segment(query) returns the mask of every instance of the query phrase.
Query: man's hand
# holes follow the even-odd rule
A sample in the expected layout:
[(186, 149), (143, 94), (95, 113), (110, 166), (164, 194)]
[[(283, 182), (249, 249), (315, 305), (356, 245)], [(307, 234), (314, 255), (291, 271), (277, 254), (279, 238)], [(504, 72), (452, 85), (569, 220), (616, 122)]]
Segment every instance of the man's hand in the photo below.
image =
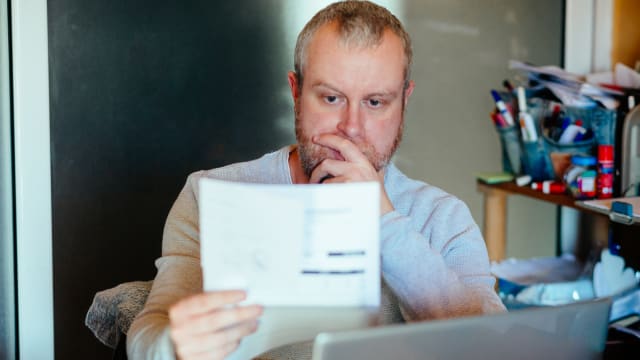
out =
[(257, 319), (262, 314), (263, 308), (257, 305), (243, 306), (236, 305), (246, 297), (245, 291), (233, 290), (235, 291), (221, 291), (201, 293), (184, 299), (172, 306), (169, 311), (171, 337), (173, 341), (177, 357), (182, 360), (191, 359), (222, 359), (237, 348), (242, 338), (254, 332), (257, 327)]
[(313, 138), (314, 143), (334, 150), (340, 153), (344, 160), (326, 159), (321, 162), (314, 170), (311, 175), (309, 183), (338, 183), (357, 182), (376, 181), (380, 184), (381, 194), (381, 216), (394, 210), (384, 188), (384, 168), (377, 172), (366, 156), (360, 150), (354, 143), (347, 139), (331, 134), (323, 134)]

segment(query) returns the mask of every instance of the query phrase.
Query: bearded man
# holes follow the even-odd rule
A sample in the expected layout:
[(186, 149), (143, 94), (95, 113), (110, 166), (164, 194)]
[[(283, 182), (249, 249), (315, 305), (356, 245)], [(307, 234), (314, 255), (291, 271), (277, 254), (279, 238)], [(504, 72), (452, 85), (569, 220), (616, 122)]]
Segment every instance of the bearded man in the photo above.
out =
[[(241, 339), (256, 330), (262, 310), (260, 305), (238, 305), (246, 296), (243, 290), (202, 292), (197, 197), (199, 179), (204, 177), (232, 181), (277, 184), (306, 184), (374, 181), (380, 184), (380, 214), (382, 295), (379, 321), (383, 324), (499, 312), (505, 309), (494, 291), (494, 279), (490, 273), (487, 253), (482, 236), (467, 207), (462, 201), (433, 186), (406, 177), (390, 160), (402, 138), (404, 112), (415, 86), (410, 79), (412, 52), (410, 38), (398, 19), (384, 8), (366, 1), (346, 1), (330, 5), (315, 15), (299, 34), (294, 57), (295, 71), (288, 72), (288, 81), (294, 103), (296, 143), (254, 160), (191, 174), (168, 216), (164, 232), (162, 257), (155, 262), (158, 270), (148, 301), (128, 332), (128, 354), (131, 359), (143, 358), (222, 359), (237, 347)], [(310, 348), (293, 347), (260, 356), (266, 359), (310, 357)]]

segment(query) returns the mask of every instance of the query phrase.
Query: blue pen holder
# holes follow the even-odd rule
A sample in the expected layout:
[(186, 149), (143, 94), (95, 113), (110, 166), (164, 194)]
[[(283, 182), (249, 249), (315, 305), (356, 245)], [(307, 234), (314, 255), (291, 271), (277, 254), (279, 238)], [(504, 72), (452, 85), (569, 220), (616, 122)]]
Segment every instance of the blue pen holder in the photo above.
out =
[[(580, 153), (594, 155), (599, 144), (615, 144), (616, 111), (595, 107), (586, 108), (567, 106), (554, 103), (548, 100), (533, 98), (527, 104), (528, 110), (534, 121), (534, 125), (538, 136), (536, 141), (526, 143), (522, 141), (520, 128), (519, 124), (503, 128), (497, 128), (501, 143), (503, 171), (518, 175), (523, 173), (530, 175), (534, 181), (539, 181), (555, 179), (562, 179), (564, 172), (571, 164), (570, 159), (573, 154)], [(552, 116), (555, 105), (560, 107), (560, 116), (569, 120), (572, 124), (581, 119), (583, 127), (589, 130), (587, 138), (567, 144), (560, 144), (550, 135), (551, 125), (544, 122), (553, 117)], [(513, 105), (514, 97), (512, 93), (499, 93), (505, 102)]]
[(534, 101), (528, 103), (528, 111), (533, 118), (537, 136), (537, 140), (532, 142), (522, 142), (523, 156), (523, 166), (524, 172), (531, 177), (533, 181), (540, 181), (549, 180), (554, 178), (553, 169), (551, 161), (541, 133), (544, 106)]
[(504, 128), (497, 128), (500, 140), (502, 152), (502, 157), (503, 171), (509, 173), (516, 175), (520, 174), (522, 170), (521, 166), (522, 162), (522, 151), (520, 143), (519, 132), (520, 131), (518, 126), (511, 126)]
[(523, 162), (524, 172), (529, 175), (530, 175), (533, 181), (539, 181), (550, 180), (554, 178), (554, 173), (552, 163), (550, 159), (549, 154), (542, 138), (540, 136), (536, 142), (523, 142), (524, 156)]
[[(515, 125), (504, 127), (496, 127), (496, 130), (499, 136), (502, 153), (502, 167), (504, 172), (519, 176), (523, 170), (522, 166), (523, 162), (523, 153), (520, 136), (520, 127), (516, 123)], [(509, 105), (514, 112), (516, 108), (515, 98), (513, 94), (509, 92), (498, 91), (505, 104)]]

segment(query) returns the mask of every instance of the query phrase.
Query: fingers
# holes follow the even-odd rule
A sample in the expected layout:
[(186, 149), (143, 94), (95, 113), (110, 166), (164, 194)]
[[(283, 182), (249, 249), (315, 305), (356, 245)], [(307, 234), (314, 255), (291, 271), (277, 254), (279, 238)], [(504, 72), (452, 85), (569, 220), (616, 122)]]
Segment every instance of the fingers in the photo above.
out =
[(238, 306), (238, 302), (243, 300), (246, 296), (244, 291), (217, 291), (193, 295), (177, 303), (169, 309), (170, 327), (170, 335), (175, 347), (176, 352), (181, 359), (196, 359), (200, 358), (215, 359), (222, 359), (236, 348), (242, 339), (256, 330), (258, 322), (258, 318), (264, 310), (260, 305)]
[(339, 181), (336, 177), (348, 171), (350, 164), (345, 161), (336, 160), (330, 159), (325, 159), (315, 168), (310, 177), (309, 182), (313, 184), (320, 183), (334, 183)]
[(368, 159), (353, 142), (349, 140), (336, 135), (330, 134), (323, 134), (313, 137), (313, 142), (319, 145), (327, 147), (333, 149), (337, 151), (344, 157), (345, 161), (353, 162), (357, 162), (366, 161), (368, 164)]
[(181, 346), (176, 346), (176, 351), (181, 359), (195, 359), (200, 358), (204, 355), (207, 359), (216, 358), (222, 359), (235, 350), (243, 338), (254, 332), (257, 328), (258, 324), (257, 320), (243, 322), (216, 332), (203, 334), (189, 338), (189, 341)]
[(309, 183), (315, 184), (322, 183), (364, 182), (371, 181), (381, 182), (380, 176), (366, 158), (364, 161), (353, 162), (345, 160), (345, 161), (330, 159), (324, 159), (313, 171), (309, 179)]
[(172, 320), (172, 335), (176, 341), (186, 340), (190, 337), (202, 334), (206, 334), (220, 330), (242, 323), (249, 321), (256, 321), (258, 317), (262, 314), (262, 307), (257, 305), (253, 305), (244, 307), (224, 308), (189, 318), (189, 320), (176, 325)]
[(344, 160), (338, 160), (329, 158), (325, 159), (312, 171), (309, 182), (313, 184), (321, 183), (323, 184), (336, 183), (375, 181), (379, 183), (381, 195), (380, 200), (380, 210), (382, 215), (394, 210), (394, 207), (384, 189), (384, 171), (377, 171), (367, 157), (354, 143), (347, 139), (331, 134), (325, 134), (313, 137), (313, 142), (319, 145), (324, 146), (340, 153)]
[(246, 293), (241, 290), (224, 290), (226, 291), (207, 292), (194, 295), (184, 299), (172, 306), (169, 311), (169, 315), (172, 321), (178, 325), (183, 321), (187, 321), (190, 317), (210, 312), (228, 305), (232, 305), (238, 303), (246, 298)]

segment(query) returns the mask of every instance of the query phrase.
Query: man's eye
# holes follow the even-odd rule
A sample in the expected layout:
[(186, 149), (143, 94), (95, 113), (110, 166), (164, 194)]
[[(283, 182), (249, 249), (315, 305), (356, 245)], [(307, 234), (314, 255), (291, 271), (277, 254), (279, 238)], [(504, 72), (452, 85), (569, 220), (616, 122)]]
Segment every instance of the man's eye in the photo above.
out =
[(374, 99), (369, 99), (368, 101), (370, 106), (373, 107), (378, 107), (383, 104), (382, 103), (380, 100)]
[(337, 96), (331, 95), (327, 96), (325, 96), (325, 100), (326, 102), (331, 104), (336, 103), (338, 99)]

